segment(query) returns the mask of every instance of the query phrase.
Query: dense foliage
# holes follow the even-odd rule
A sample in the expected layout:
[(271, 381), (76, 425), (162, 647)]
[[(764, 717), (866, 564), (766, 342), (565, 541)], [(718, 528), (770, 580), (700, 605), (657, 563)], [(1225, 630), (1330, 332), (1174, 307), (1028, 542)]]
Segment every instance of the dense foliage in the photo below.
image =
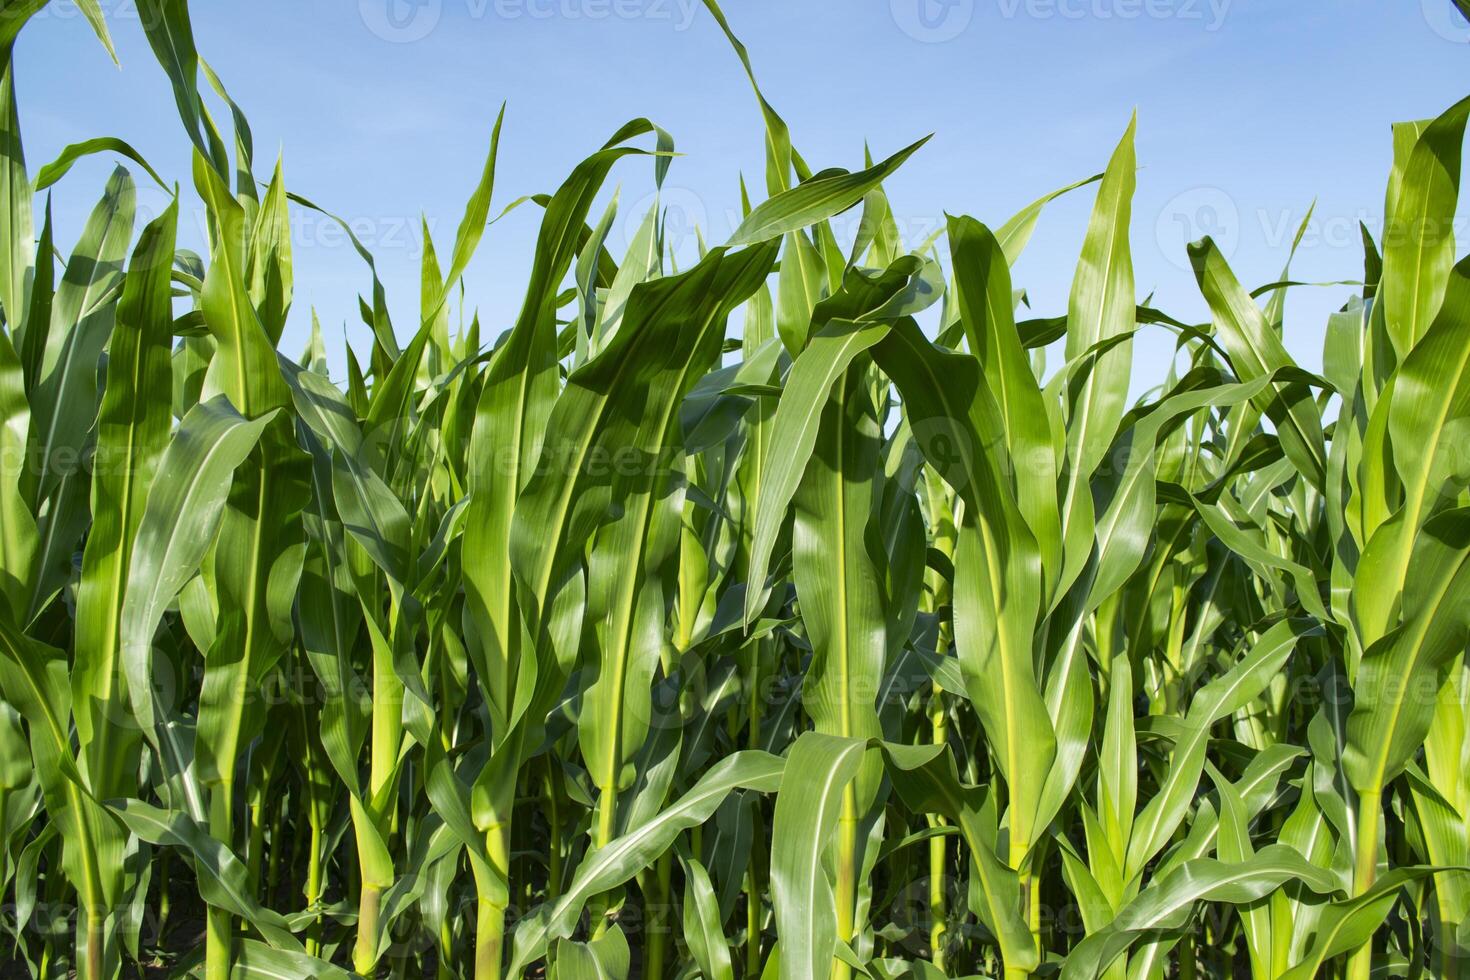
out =
[[(368, 251), (361, 309), (372, 351), (333, 384), (318, 331), (299, 360), (278, 351), (292, 305), (291, 219), (314, 206), (256, 167), (246, 119), (196, 52), (184, 0), (138, 2), (194, 152), (192, 187), (207, 215), (207, 256), (177, 247), (178, 204), (136, 229), (134, 173), (168, 186), (118, 138), (81, 143), (36, 172), (25, 165), (9, 51), (40, 0), (3, 0), (0, 203), (0, 891), (8, 901), (0, 952), (32, 976), (515, 976), (687, 978), (1195, 977), (1455, 976), (1470, 948), (1470, 736), (1465, 655), (1470, 617), (1470, 263), (1455, 264), (1453, 226), (1468, 100), (1432, 122), (1396, 126), (1383, 229), (1365, 230), (1361, 293), (1330, 320), (1321, 373), (1295, 365), (1281, 341), (1288, 276), (1248, 293), (1208, 238), (1189, 252), (1212, 322), (1187, 324), (1136, 300), (1128, 235), (1136, 167), (1130, 125), (1102, 174), (1057, 193), (1097, 194), (1064, 318), (1031, 319), (1009, 272), (1053, 193), (994, 227), (957, 216), (931, 241), (902, 243), (881, 184), (917, 147), (856, 171), (810, 169), (765, 97), (766, 193), (728, 241), (675, 269), (656, 202), (624, 255), (608, 250), (615, 205), (593, 210), (614, 167), (650, 166), (662, 184), (673, 139), (644, 119), (627, 124), (551, 192), (518, 203), (544, 211), (521, 314), (504, 325), (462, 314), (462, 279), (490, 218), (500, 124), (445, 263), (426, 232), (419, 322), (394, 325)], [(79, 157), (123, 157), (76, 244), (54, 242), (48, 193)], [(1141, 329), (1171, 337), (1175, 366), (1130, 404), (1132, 340)], [(856, 207), (856, 240), (839, 242), (829, 219)], [(749, 71), (750, 61), (712, 0), (705, 1)], [(78, 0), (110, 49), (97, 0)]]

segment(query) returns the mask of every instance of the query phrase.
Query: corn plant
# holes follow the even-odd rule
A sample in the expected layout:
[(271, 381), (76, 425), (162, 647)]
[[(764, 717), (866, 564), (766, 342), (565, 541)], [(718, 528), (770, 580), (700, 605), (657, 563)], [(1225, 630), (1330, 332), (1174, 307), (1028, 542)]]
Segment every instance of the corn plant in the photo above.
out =
[[(904, 242), (884, 181), (923, 160), (923, 138), (847, 169), (810, 166), (716, 0), (704, 1), (750, 83), (764, 127), (764, 197), (740, 181), (740, 225), (681, 265), (659, 195), (677, 155), (673, 136), (646, 118), (623, 125), (557, 184), (503, 202), (496, 169), (514, 109), (484, 122), (487, 150), (452, 243), (424, 232), (417, 322), (396, 324), (373, 255), (363, 244), (362, 344), (331, 358), (316, 314), (295, 305), (291, 225), (308, 211), (338, 222), (320, 188), (287, 188), (288, 159), (260, 167), (246, 113), (197, 50), (185, 0), (140, 0), (140, 25), (170, 85), (193, 165), (185, 183), (167, 181), (121, 136), (96, 137), (36, 169), (26, 163), (12, 49), (45, 0), (0, 2), (0, 467), (0, 869), (5, 957), (31, 977), (571, 977), (656, 980), (1249, 977), (1464, 976), (1470, 959), (1470, 665), (1470, 260), (1456, 261), (1453, 228), (1469, 99), (1432, 120), (1396, 125), (1382, 228), (1366, 228), (1350, 299), (1329, 319), (1320, 369), (1296, 364), (1283, 343), (1291, 254), (1276, 281), (1248, 290), (1209, 238), (1187, 249), (1209, 322), (1181, 320), (1137, 297), (1129, 232), (1139, 167), (1131, 120), (1100, 170), (995, 221), (955, 215), (925, 241)], [(1012, 274), (1050, 202), (1066, 193), (1095, 199), (1069, 294), (1048, 317)], [(471, 260), (497, 215), (517, 206), (541, 212), (523, 304), (504, 324), (475, 311)], [(74, 163), (97, 154), (120, 162), (74, 243), (56, 241), (50, 194), (78, 192)], [(626, 217), (610, 184), (653, 172), (650, 210)], [(1132, 352), (1140, 333), (1173, 349), (1158, 377), (1137, 377)], [(137, 180), (157, 183), (173, 202), (153, 221), (137, 220)], [(96, 0), (78, 2), (109, 56), (111, 31)], [(179, 245), (188, 213), (200, 217), (201, 251)], [(618, 255), (610, 231), (621, 219), (637, 230)]]

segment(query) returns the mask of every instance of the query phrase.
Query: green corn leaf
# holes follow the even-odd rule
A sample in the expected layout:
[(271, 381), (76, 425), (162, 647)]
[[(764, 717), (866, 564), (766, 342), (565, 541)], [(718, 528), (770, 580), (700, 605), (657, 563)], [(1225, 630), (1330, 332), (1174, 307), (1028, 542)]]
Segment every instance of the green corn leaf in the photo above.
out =
[(0, 306), (11, 334), (15, 334), (25, 322), (25, 312), (29, 307), (29, 282), (36, 255), (32, 201), (34, 193), (25, 165), (12, 64), (9, 56), (11, 43), (26, 18), (44, 5), (45, 0), (29, 0), (24, 6), (6, 7), (4, 20), (0, 27), (0, 54), (4, 55), (0, 69), (0, 140), (4, 147), (4, 173), (0, 177), (0, 213), (5, 214), (7, 231), (0, 239)]
[[(186, 0), (139, 0), (138, 11), (150, 45), (171, 82), (176, 105), (187, 135), (201, 153), (211, 156), (201, 120), (201, 104), (198, 86), (199, 57), (196, 49)], [(225, 169), (216, 157), (210, 160), (223, 178)]]
[(866, 747), (866, 741), (816, 733), (804, 733), (792, 747), (776, 805), (771, 864), (773, 899), (783, 948), (780, 966), (782, 979), (825, 975), (830, 968), (839, 936), (833, 883), (823, 865), (823, 854), (834, 837), (843, 807), (842, 797), (859, 770)]
[[(1126, 333), (1134, 329), (1133, 267), (1128, 237), (1135, 180), (1134, 131), (1136, 120), (1130, 123), (1103, 176), (1068, 304), (1067, 356), (1073, 359), (1097, 343)], [(1073, 393), (1067, 446), (1076, 477), (1069, 477), (1067, 499), (1074, 495), (1073, 487), (1095, 471), (1123, 414), (1129, 379), (1130, 346), (1125, 342), (1100, 356), (1079, 391)]]
[(1465, 633), (1470, 627), (1470, 530), (1470, 510), (1460, 507), (1429, 520), (1418, 538), (1410, 564), (1415, 569), (1404, 594), (1403, 623), (1365, 651), (1354, 688), (1354, 707), (1348, 721), (1348, 742), (1343, 759), (1344, 769), (1359, 793), (1378, 793), (1402, 768), (1423, 742), (1430, 728), (1437, 694), (1449, 659), (1463, 651)]
[(707, 980), (735, 980), (728, 942), (720, 921), (718, 900), (706, 870), (697, 860), (680, 858), (686, 879), (682, 924), (685, 940), (689, 945), (691, 954)]
[(302, 952), (302, 946), (291, 933), (283, 916), (261, 906), (250, 893), (246, 868), (226, 845), (216, 840), (184, 813), (160, 810), (138, 800), (125, 800), (110, 804), (110, 808), (132, 831), (151, 843), (178, 848), (189, 857), (200, 879), (202, 896), (209, 902), (249, 921), (275, 948), (293, 952)]
[(1336, 877), (1307, 862), (1298, 852), (1284, 845), (1268, 845), (1244, 861), (1231, 863), (1202, 858), (1184, 864), (1130, 902), (1105, 929), (1086, 938), (1068, 957), (1061, 975), (1068, 980), (1099, 977), (1115, 958), (1149, 932), (1178, 928), (1184, 924), (1193, 905), (1200, 900), (1242, 905), (1260, 899), (1288, 881), (1298, 881), (1320, 894), (1331, 895), (1340, 889)]
[(1450, 272), (1440, 315), (1395, 372), (1374, 413), (1386, 415), (1393, 464), (1402, 488), (1403, 504), (1393, 519), (1379, 526), (1368, 541), (1357, 569), (1354, 584), (1355, 609), (1363, 636), (1370, 644), (1390, 628), (1394, 609), (1402, 597), (1417, 534), (1443, 492), (1470, 475), (1461, 447), (1470, 410), (1470, 347), (1465, 336), (1470, 327), (1470, 266), (1462, 263)]
[[(33, 420), (31, 454), (42, 463), (41, 473), (32, 476), (27, 491), (35, 500), (47, 497), (67, 478), (75, 480), (63, 463), (80, 455), (97, 410), (98, 361), (112, 329), (115, 301), (133, 225), (135, 194), (132, 178), (120, 168), (110, 178), (104, 196), (89, 217), (56, 293), (32, 396)], [(44, 533), (47, 539), (58, 538), (72, 529), (53, 517)], [(69, 556), (73, 540), (55, 545), (66, 548)]]
[(11, 0), (3, 6), (4, 17), (0, 22), (0, 49), (6, 53), (7, 67), (9, 52), (16, 37), (27, 21), (44, 7), (49, 0)]
[(1397, 357), (1402, 361), (1422, 338), (1438, 312), (1454, 257), (1454, 219), (1459, 189), (1461, 154), (1470, 98), (1457, 103), (1423, 129), (1416, 140), (1392, 198), (1393, 210), (1388, 213), (1383, 241), (1383, 270), (1380, 290), (1385, 326)]
[(743, 788), (770, 794), (780, 787), (786, 762), (761, 751), (738, 752), (715, 764), (687, 793), (663, 809), (659, 815), (628, 834), (591, 853), (578, 869), (572, 885), (552, 906), (527, 918), (516, 932), (512, 974), (543, 955), (548, 939), (568, 937), (587, 901), (633, 877), (664, 852), (680, 832), (706, 821), (733, 790)]
[(78, 160), (99, 153), (111, 152), (126, 157), (136, 163), (167, 193), (172, 193), (172, 189), (140, 153), (124, 140), (114, 137), (100, 137), (69, 145), (52, 162), (45, 165), (37, 172), (32, 190), (37, 193), (55, 184), (67, 174)]
[(1266, 630), (1237, 664), (1195, 694), (1174, 746), (1167, 774), (1156, 794), (1138, 814), (1127, 850), (1125, 873), (1131, 878), (1159, 853), (1185, 817), (1203, 771), (1210, 730), (1215, 722), (1254, 700), (1280, 670), (1301, 637), (1316, 627), (1308, 621), (1284, 620)]
[(304, 953), (275, 948), (255, 940), (245, 939), (238, 942), (232, 976), (265, 980), (300, 980), (305, 977), (320, 980), (347, 980), (351, 973), (324, 960)]
[(857, 356), (887, 335), (888, 324), (833, 321), (818, 332), (792, 367), (772, 422), (771, 441), (765, 455), (767, 476), (755, 522), (748, 581), (753, 585), (746, 593), (745, 620), (749, 625), (765, 602), (760, 594), (786, 511), (799, 486), (807, 462), (816, 445), (822, 412), (833, 385)]
[(171, 415), (169, 401), (171, 322), (169, 270), (174, 254), (177, 211), (172, 205), (145, 229), (129, 266), (110, 345), (107, 382), (97, 421), (96, 467), (92, 485), (92, 524), (83, 554), (76, 613), (78, 656), (71, 672), (78, 733), (96, 791), (107, 798), (135, 790), (129, 783), (134, 733), (117, 724), (116, 714), (126, 702), (121, 655), (124, 595), (134, 545), (157, 467), (168, 443)]
[(1283, 980), (1307, 980), (1318, 975), (1324, 963), (1331, 958), (1360, 946), (1380, 927), (1390, 909), (1400, 898), (1403, 887), (1434, 874), (1435, 868), (1404, 867), (1395, 869), (1377, 880), (1372, 887), (1353, 898), (1330, 903), (1324, 913), (1322, 926), (1310, 944), (1306, 956), (1283, 975)]
[(983, 374), (1001, 413), (1014, 470), (1018, 502), (1042, 553), (1042, 566), (1050, 581), (1060, 573), (1061, 529), (1056, 496), (1058, 470), (1049, 418), (1040, 388), (1023, 349), (1011, 308), (1013, 288), (1002, 248), (984, 225), (967, 218), (950, 219), (948, 232), (960, 315), (971, 352), (981, 361)]
[(993, 811), (987, 823), (983, 789), (960, 783), (953, 759), (941, 746), (913, 747), (883, 743), (882, 748), (897, 793), (915, 812), (938, 813), (959, 826), (970, 850), (979, 886), (980, 904), (973, 909), (996, 935), (1006, 964), (1017, 969), (1034, 969), (1040, 961), (1022, 914), (1019, 882), (1015, 872), (996, 855), (996, 831)]
[(108, 30), (104, 14), (98, 0), (78, 0), (77, 5), (84, 15), (115, 64), (118, 64), (118, 57)]
[[(883, 673), (887, 641), (878, 566), (869, 551), (869, 525), (875, 516), (872, 489), (878, 464), (879, 420), (866, 390), (866, 372), (854, 369), (835, 385), (822, 414), (817, 439), (794, 500), (793, 575), (803, 623), (814, 652), (803, 679), (803, 703), (818, 732), (850, 738), (875, 738), (881, 733), (874, 699)], [(870, 756), (855, 781), (853, 804), (858, 812), (866, 811), (877, 791), (878, 758)]]
[(1102, 179), (1069, 298), (1066, 356), (1073, 361), (1102, 344), (1087, 367), (1068, 388), (1067, 465), (1060, 494), (1064, 559), (1058, 588), (1065, 591), (1080, 572), (1091, 549), (1093, 514), (1088, 482), (1106, 455), (1124, 411), (1131, 371), (1131, 334), (1135, 327), (1135, 298), (1129, 230), (1135, 181), (1134, 119), (1116, 148)]
[(867, 192), (889, 177), (915, 152), (929, 140), (925, 137), (871, 168), (853, 173), (821, 175), (778, 194), (754, 208), (744, 219), (727, 244), (729, 248), (759, 244), (822, 222), (860, 203)]
[(222, 395), (196, 406), (184, 419), (159, 462), (159, 472), (168, 476), (152, 484), (130, 556), (120, 630), (120, 645), (133, 713), (154, 743), (169, 737), (167, 723), (177, 707), (152, 685), (154, 634), (170, 601), (199, 568), (217, 532), (234, 473), (254, 449), (272, 415), (244, 420)]
[(1041, 213), (1045, 206), (1060, 197), (1103, 179), (1104, 174), (1099, 173), (1044, 195), (1020, 210), (997, 229), (995, 236), (1002, 247), (1008, 264), (1014, 266), (1034, 232)]
[[(613, 450), (638, 453), (634, 470), (645, 470), (669, 447), (663, 436), (677, 421), (672, 408), (693, 383), (696, 367), (710, 362), (727, 314), (760, 285), (774, 261), (774, 246), (763, 246), (727, 254), (715, 249), (689, 273), (652, 282), (634, 291), (622, 330), (604, 352), (573, 375), (548, 420), (547, 429), (559, 436), (542, 447), (542, 461), (521, 494), (512, 530), (512, 556), (521, 581), (545, 605), (594, 529), (606, 519), (606, 508), (622, 492), (610, 473)], [(625, 399), (638, 399), (636, 415), (616, 411)], [(658, 359), (645, 355), (648, 350), (665, 351)], [(623, 481), (629, 490), (637, 486), (636, 479)], [(651, 380), (661, 374), (666, 380), (656, 386)]]
[(0, 334), (0, 560), (3, 573), (0, 590), (12, 615), (23, 616), (30, 596), (31, 578), (39, 545), (38, 531), (34, 516), (20, 489), (27, 453), (30, 407), (26, 397), (24, 373), (21, 363), (8, 335)]
[[(1206, 238), (1188, 247), (1196, 276), (1212, 312), (1217, 333), (1240, 380), (1248, 381), (1295, 365), (1275, 331), (1271, 329), (1259, 307), (1242, 288), (1212, 240)], [(1312, 486), (1321, 486), (1326, 467), (1326, 455), (1320, 421), (1308, 387), (1300, 382), (1282, 381), (1272, 386), (1274, 391), (1260, 395), (1260, 408), (1275, 422), (1285, 450)]]

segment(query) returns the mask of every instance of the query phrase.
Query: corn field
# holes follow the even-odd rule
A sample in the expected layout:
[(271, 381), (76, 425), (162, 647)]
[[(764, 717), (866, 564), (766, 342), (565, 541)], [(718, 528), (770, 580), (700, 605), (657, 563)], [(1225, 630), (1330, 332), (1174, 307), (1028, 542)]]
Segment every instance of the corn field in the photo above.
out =
[[(292, 221), (320, 208), (257, 159), (245, 112), (197, 50), (185, 0), (140, 0), (137, 21), (169, 82), (194, 163), (181, 188), (113, 135), (78, 143), (39, 169), (26, 162), (11, 51), (43, 0), (0, 2), (0, 312), (0, 974), (44, 978), (552, 977), (567, 980), (835, 980), (1470, 977), (1470, 260), (1456, 261), (1453, 229), (1469, 100), (1394, 130), (1382, 228), (1366, 228), (1351, 300), (1329, 319), (1320, 370), (1294, 362), (1282, 340), (1290, 275), (1248, 290), (1208, 237), (1188, 249), (1210, 322), (1187, 323), (1137, 297), (1128, 235), (1138, 167), (1131, 122), (1099, 172), (992, 223), (957, 215), (927, 241), (903, 241), (882, 185), (922, 144), (844, 170), (807, 163), (716, 0), (705, 0), (764, 119), (765, 189), (743, 187), (739, 228), (678, 268), (656, 202), (623, 255), (611, 248), (611, 175), (636, 169), (661, 186), (677, 154), (673, 136), (644, 118), (627, 123), (547, 192), (513, 200), (494, 186), (503, 118), (483, 121), (489, 147), (452, 243), (425, 236), (418, 322), (394, 323), (371, 253), (358, 242), (370, 350), (333, 380), (319, 327), (301, 354), (279, 349), (293, 310)], [(1036, 317), (1011, 271), (1048, 204), (1061, 194), (1095, 198), (1064, 316)], [(506, 323), (478, 319), (465, 272), (494, 219), (513, 206), (540, 213), (521, 313)], [(69, 170), (95, 153), (120, 162), (75, 243), (53, 237), (51, 194), (93, 195)], [(1159, 377), (1133, 377), (1138, 332), (1166, 338), (1175, 356)], [(139, 220), (136, 181), (157, 182), (176, 202), (152, 220)], [(206, 255), (179, 247), (180, 211), (205, 214)], [(76, 0), (109, 52), (112, 34), (96, 0)], [(831, 219), (851, 209), (862, 218), (841, 241)]]

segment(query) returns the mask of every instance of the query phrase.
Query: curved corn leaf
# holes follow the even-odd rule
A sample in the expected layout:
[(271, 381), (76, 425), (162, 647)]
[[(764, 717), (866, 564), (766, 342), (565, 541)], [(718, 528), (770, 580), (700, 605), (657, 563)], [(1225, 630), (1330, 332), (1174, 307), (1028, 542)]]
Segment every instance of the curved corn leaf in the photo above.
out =
[(1202, 858), (1185, 863), (1143, 892), (1119, 913), (1105, 929), (1086, 938), (1068, 957), (1060, 975), (1067, 980), (1099, 977), (1114, 959), (1149, 932), (1181, 928), (1196, 901), (1209, 901), (1240, 905), (1256, 901), (1290, 881), (1298, 881), (1320, 894), (1333, 894), (1341, 887), (1336, 877), (1305, 860), (1297, 851), (1284, 845), (1269, 845), (1245, 860), (1231, 863)]

